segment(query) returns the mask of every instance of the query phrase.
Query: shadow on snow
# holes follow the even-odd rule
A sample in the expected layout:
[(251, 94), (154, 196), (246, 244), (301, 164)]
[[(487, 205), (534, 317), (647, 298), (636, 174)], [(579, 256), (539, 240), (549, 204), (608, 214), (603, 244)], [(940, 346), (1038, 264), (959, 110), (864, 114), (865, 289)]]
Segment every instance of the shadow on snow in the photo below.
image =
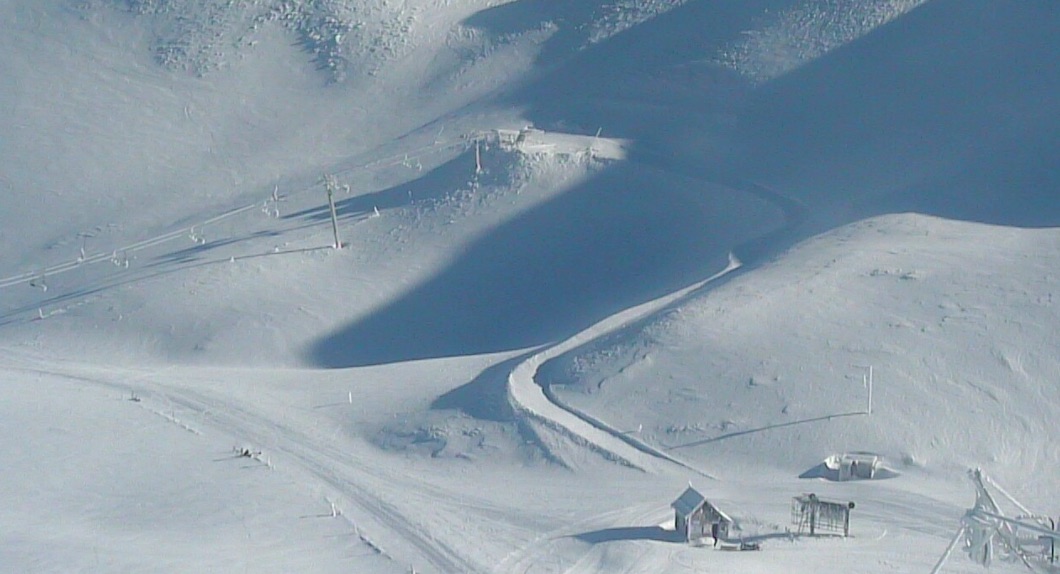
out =
[(451, 265), (384, 308), (323, 339), (311, 349), (310, 359), (326, 367), (349, 367), (437, 357), (476, 354), (531, 347), (566, 337), (622, 308), (662, 294), (710, 275), (724, 264), (728, 237), (717, 227), (703, 224), (707, 215), (689, 191), (662, 184), (657, 177), (619, 166), (506, 222), (469, 246)]
[(679, 533), (672, 529), (668, 530), (658, 526), (635, 526), (631, 527), (619, 527), (602, 529), (578, 534), (573, 536), (578, 540), (592, 544), (621, 541), (644, 540), (678, 543), (686, 543), (685, 538)]
[[(525, 348), (561, 339), (614, 312), (710, 275), (709, 270), (734, 244), (706, 228), (703, 207), (695, 208), (645, 173), (644, 165), (694, 178), (763, 182), (812, 220), (812, 224), (769, 237), (769, 249), (757, 249), (762, 261), (806, 236), (865, 216), (912, 211), (952, 218), (1021, 226), (1060, 225), (1060, 167), (1060, 69), (1051, 64), (1060, 59), (1060, 3), (1041, 1), (1002, 5), (988, 0), (934, 0), (852, 42), (759, 87), (717, 62), (720, 50), (757, 25), (763, 11), (792, 5), (778, 0), (693, 1), (588, 48), (576, 27), (603, 4), (563, 8), (553, 23), (561, 30), (545, 43), (535, 79), (503, 95), (498, 103), (518, 105), (539, 128), (632, 138), (631, 161), (503, 225), (469, 247), (454, 263), (389, 306), (317, 342), (309, 359), (324, 366), (341, 367)], [(519, 16), (545, 10), (542, 0), (520, 0), (480, 12), (465, 23), (501, 37), (539, 26)], [(408, 200), (405, 186), (372, 198), (354, 198), (341, 204), (345, 214)], [(443, 188), (426, 179), (421, 194)]]
[[(955, 219), (1031, 227), (1060, 225), (1060, 113), (1060, 68), (1052, 64), (1060, 59), (1060, 4), (1043, 0), (1012, 4), (981, 0), (934, 0), (759, 87), (720, 63), (721, 52), (762, 23), (766, 10), (776, 14), (798, 3), (786, 0), (692, 1), (556, 63), (550, 54), (577, 50), (569, 34), (556, 33), (544, 46), (540, 77), (505, 97), (507, 102), (527, 109), (527, 117), (541, 128), (607, 134), (637, 141), (637, 156), (701, 173), (723, 173), (767, 184), (805, 205), (817, 218), (817, 231), (870, 215), (913, 211)], [(503, 16), (538, 7), (539, 0), (520, 0), (493, 9), (494, 28), (505, 31)], [(486, 10), (471, 22), (491, 21)], [(571, 23), (558, 20), (560, 33)]]

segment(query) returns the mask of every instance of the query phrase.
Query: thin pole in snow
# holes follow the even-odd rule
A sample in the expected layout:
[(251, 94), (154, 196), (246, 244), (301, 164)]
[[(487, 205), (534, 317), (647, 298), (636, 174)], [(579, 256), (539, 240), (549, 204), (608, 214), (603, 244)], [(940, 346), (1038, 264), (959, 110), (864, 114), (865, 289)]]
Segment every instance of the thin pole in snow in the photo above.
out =
[(951, 554), (966, 533), (966, 529), (962, 526), (956, 533), (943, 554), (935, 565), (930, 574), (938, 574), (941, 570), (942, 566), (946, 563)]
[(869, 369), (867, 383), (867, 409), (866, 414), (871, 415), (872, 413), (872, 405), (873, 383), (873, 368), (870, 364)]
[(483, 170), (481, 164), (480, 145), (480, 141), (476, 138), (475, 145), (475, 157), (476, 163), (475, 174), (477, 175), (481, 174)]
[(333, 249), (341, 249), (342, 245), (339, 236), (337, 222), (337, 214), (333, 196), (335, 187), (337, 187), (337, 183), (334, 176), (326, 175), (324, 178), (333, 229), (334, 239)]

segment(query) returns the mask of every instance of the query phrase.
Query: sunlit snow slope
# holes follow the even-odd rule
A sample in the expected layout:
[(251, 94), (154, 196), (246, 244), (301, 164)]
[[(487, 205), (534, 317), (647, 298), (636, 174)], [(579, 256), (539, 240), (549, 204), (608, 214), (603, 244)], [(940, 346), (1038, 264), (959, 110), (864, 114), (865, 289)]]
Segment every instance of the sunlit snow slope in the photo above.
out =
[[(590, 0), (0, 0), (0, 328), (0, 501), (0, 565), (13, 571), (701, 572), (927, 571), (944, 550), (972, 496), (963, 471), (981, 465), (1033, 508), (1054, 515), (1060, 399), (1056, 306), (1060, 168), (1060, 4), (1048, 0)], [(678, 541), (668, 504), (691, 482), (733, 514), (741, 538), (762, 543), (763, 552), (717, 552)], [(858, 502), (853, 538), (799, 537), (790, 523), (790, 496), (807, 491)], [(880, 456), (885, 471), (872, 481), (830, 482), (823, 460), (851, 451)], [(948, 571), (979, 571), (957, 555)], [(870, 415), (866, 375), (874, 373)]]

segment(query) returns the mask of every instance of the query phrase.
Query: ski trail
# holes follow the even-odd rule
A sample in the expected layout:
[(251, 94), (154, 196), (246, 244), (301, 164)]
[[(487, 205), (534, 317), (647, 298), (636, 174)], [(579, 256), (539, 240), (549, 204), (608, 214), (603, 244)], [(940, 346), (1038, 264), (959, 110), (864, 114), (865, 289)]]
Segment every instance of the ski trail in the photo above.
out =
[[(153, 381), (156, 377), (145, 374), (123, 384), (109, 379), (128, 378), (129, 373), (115, 372), (112, 377), (105, 373), (92, 374), (58, 368), (45, 370), (24, 361), (11, 360), (6, 366), (9, 370), (59, 377), (119, 392), (122, 396), (134, 391), (138, 406), (160, 415), (187, 430), (193, 430), (174, 415), (177, 410), (193, 412), (199, 428), (208, 427), (238, 443), (250, 443), (256, 448), (264, 447), (270, 466), (295, 477), (307, 485), (322, 485), (329, 493), (329, 498), (363, 541), (385, 555), (411, 565), (417, 572), (466, 573), (482, 572), (484, 567), (466, 557), (454, 547), (429, 534), (431, 528), (390, 501), (414, 499), (422, 504), (449, 504), (499, 519), (509, 511), (485, 501), (459, 498), (453, 493), (408, 476), (385, 472), (385, 468), (370, 464), (322, 440), (318, 440), (282, 423), (251, 411), (226, 398), (215, 398), (202, 393)], [(164, 408), (155, 409), (148, 403), (164, 404)]]
[(493, 574), (526, 574), (536, 567), (540, 567), (555, 555), (554, 545), (563, 539), (585, 533), (586, 531), (618, 525), (625, 525), (650, 523), (654, 524), (664, 517), (669, 518), (669, 510), (653, 503), (645, 503), (606, 511), (540, 534), (526, 546), (511, 552), (492, 569)]
[(659, 462), (674, 464), (708, 478), (716, 477), (687, 463), (562, 402), (536, 382), (535, 378), (541, 365), (548, 361), (599, 337), (622, 328), (653, 314), (739, 268), (741, 264), (737, 258), (730, 254), (727, 266), (715, 275), (679, 290), (612, 315), (560, 343), (534, 354), (514, 368), (509, 376), (507, 386), (509, 402), (517, 413), (567, 436), (576, 442), (587, 446), (608, 458), (648, 472), (655, 472), (660, 469)]
[[(204, 418), (211, 421), (211, 425), (237, 435), (256, 444), (267, 445), (273, 461), (293, 462), (313, 479), (324, 483), (338, 493), (338, 498), (343, 507), (342, 514), (350, 518), (358, 532), (390, 532), (383, 542), (372, 540), (389, 555), (406, 558), (418, 556), (440, 573), (479, 571), (479, 567), (436, 538), (424, 535), (429, 529), (390, 503), (382, 494), (405, 481), (391, 475), (381, 475), (341, 450), (316, 441), (296, 430), (238, 407), (231, 402), (214, 399), (183, 389), (168, 389), (163, 393), (173, 403), (187, 409), (205, 413)], [(417, 484), (397, 489), (404, 498), (424, 485)], [(449, 496), (453, 494), (436, 492), (432, 498)]]

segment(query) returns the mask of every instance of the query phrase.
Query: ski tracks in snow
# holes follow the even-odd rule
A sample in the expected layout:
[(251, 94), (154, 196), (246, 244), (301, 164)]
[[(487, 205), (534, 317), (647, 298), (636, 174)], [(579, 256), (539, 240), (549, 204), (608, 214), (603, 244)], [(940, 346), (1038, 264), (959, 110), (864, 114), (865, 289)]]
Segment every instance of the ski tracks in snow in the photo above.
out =
[[(173, 403), (186, 409), (203, 413), (203, 418), (215, 427), (258, 445), (265, 445), (278, 460), (294, 462), (296, 467), (333, 490), (345, 516), (349, 518), (361, 539), (391, 556), (420, 556), (438, 572), (477, 572), (480, 567), (466, 559), (450, 546), (426, 534), (431, 529), (418, 526), (415, 520), (388, 501), (387, 493), (393, 493), (404, 498), (423, 496), (416, 493), (427, 492), (432, 501), (450, 499), (454, 493), (442, 491), (419, 482), (411, 485), (408, 477), (384, 472), (382, 467), (362, 462), (353, 455), (262, 415), (254, 413), (231, 402), (213, 398), (190, 390), (169, 388), (162, 392)], [(364, 532), (392, 532), (383, 543), (365, 538)]]
[(554, 530), (540, 534), (526, 547), (513, 551), (491, 570), (496, 574), (530, 574), (536, 568), (551, 572), (560, 571), (569, 574), (598, 572), (597, 564), (592, 561), (594, 554), (591, 550), (574, 559), (573, 564), (567, 564), (555, 551), (554, 546), (562, 541), (597, 529), (611, 527), (615, 525), (634, 525), (657, 522), (660, 518), (660, 514), (669, 516), (668, 509), (661, 509), (659, 505), (652, 503), (646, 503), (603, 512)]
[[(483, 572), (485, 567), (468, 559), (452, 546), (430, 534), (432, 529), (395, 505), (395, 499), (414, 500), (424, 504), (445, 504), (449, 501), (463, 509), (500, 519), (505, 515), (504, 509), (482, 500), (455, 499), (455, 494), (403, 474), (386, 471), (386, 467), (361, 461), (355, 453), (350, 453), (225, 398), (213, 397), (198, 391), (150, 381), (146, 376), (122, 383), (116, 382), (119, 378), (130, 379), (128, 372), (81, 373), (79, 369), (42, 369), (29, 362), (9, 357), (6, 367), (13, 371), (60, 377), (128, 395), (131, 391), (138, 405), (195, 434), (208, 427), (238, 443), (250, 444), (265, 450), (269, 466), (277, 465), (284, 473), (299, 479), (312, 490), (321, 486), (326, 492), (325, 498), (334, 503), (339, 515), (349, 521), (357, 536), (380, 554), (414, 567), (416, 572), (461, 573)], [(196, 427), (190, 426), (175, 415), (177, 410), (195, 413)]]

